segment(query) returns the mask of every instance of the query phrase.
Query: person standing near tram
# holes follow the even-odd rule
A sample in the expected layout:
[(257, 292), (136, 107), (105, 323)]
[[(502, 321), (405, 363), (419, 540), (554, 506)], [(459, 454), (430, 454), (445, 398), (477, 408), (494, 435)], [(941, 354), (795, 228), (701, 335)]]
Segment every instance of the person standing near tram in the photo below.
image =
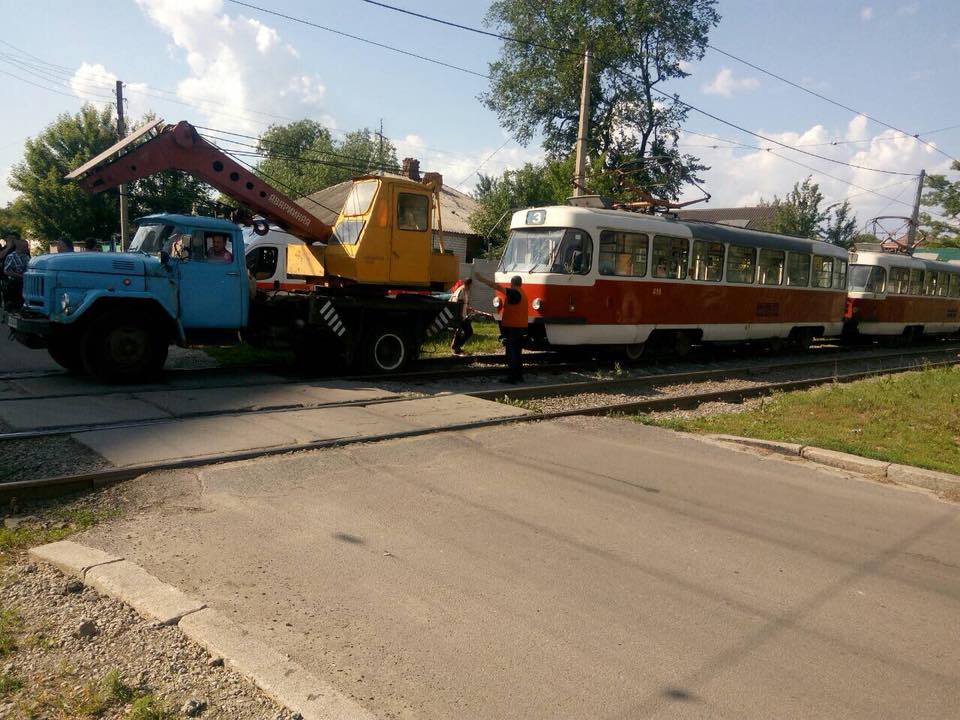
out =
[(509, 286), (499, 285), (490, 278), (477, 274), (476, 279), (503, 296), (502, 301), (500, 323), (505, 340), (508, 374), (503, 382), (515, 384), (523, 381), (522, 348), (528, 326), (527, 299), (522, 289), (522, 278), (518, 275), (513, 276)]

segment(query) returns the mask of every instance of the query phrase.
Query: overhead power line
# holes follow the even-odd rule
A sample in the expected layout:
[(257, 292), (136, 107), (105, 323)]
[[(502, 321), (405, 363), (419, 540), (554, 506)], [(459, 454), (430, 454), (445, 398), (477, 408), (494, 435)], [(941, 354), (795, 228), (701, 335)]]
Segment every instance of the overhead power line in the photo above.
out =
[[(678, 94), (671, 94), (652, 86), (652, 91), (661, 96), (669, 99), (691, 110), (744, 133), (792, 151), (829, 162), (871, 172), (905, 176), (917, 176), (912, 173), (875, 168), (847, 162), (810, 152), (752, 131), (704, 110), (680, 98)], [(411, 11), (395, 6), (373, 0), (362, 0), (372, 5), (432, 22), (526, 46), (549, 50), (580, 57), (580, 50), (542, 44), (506, 35), (491, 32), (474, 27)], [(636, 81), (641, 79), (616, 67), (599, 56), (594, 56), (595, 61), (626, 78)], [(234, 0), (227, 0), (239, 4), (247, 4)]]
[(913, 137), (923, 144), (931, 148), (942, 155), (952, 160), (957, 159), (935, 145), (921, 138), (919, 133), (910, 133), (882, 120), (835, 100), (766, 69), (708, 43), (707, 47), (721, 54), (791, 86), (804, 92), (850, 112), (861, 115), (871, 121), (909, 137)]

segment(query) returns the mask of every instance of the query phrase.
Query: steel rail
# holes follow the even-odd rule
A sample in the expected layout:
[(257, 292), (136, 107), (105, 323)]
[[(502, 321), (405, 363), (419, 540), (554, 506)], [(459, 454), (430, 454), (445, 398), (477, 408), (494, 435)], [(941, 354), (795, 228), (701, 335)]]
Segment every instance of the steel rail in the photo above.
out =
[[(516, 399), (554, 397), (653, 384), (695, 382), (741, 374), (760, 375), (772, 372), (818, 366), (913, 357), (926, 357), (960, 351), (959, 347), (932, 350), (894, 351), (879, 355), (823, 358), (680, 372), (657, 372), (631, 377), (568, 382), (556, 384), (469, 391), (460, 394), (482, 399), (494, 400), (505, 397)], [(71, 434), (122, 429), (132, 429), (173, 423), (188, 419), (276, 414), (354, 406), (370, 406), (408, 400), (408, 396), (393, 396), (379, 398), (311, 403), (289, 403), (256, 407), (244, 407), (215, 410), (203, 410), (168, 416), (100, 423), (80, 423), (0, 432), (0, 442), (33, 439)], [(28, 401), (35, 398), (20, 398)]]
[[(53, 497), (68, 493), (101, 488), (151, 472), (201, 467), (211, 465), (348, 445), (401, 439), (448, 432), (464, 431), (521, 422), (541, 421), (576, 416), (616, 415), (698, 407), (701, 403), (718, 401), (737, 402), (781, 391), (804, 389), (826, 383), (845, 383), (876, 376), (914, 370), (916, 366), (880, 369), (763, 384), (751, 387), (640, 400), (623, 403), (569, 409), (463, 423), (434, 428), (425, 428), (367, 436), (326, 439), (266, 448), (100, 470), (40, 479), (0, 483), (0, 500)], [(956, 359), (927, 364), (928, 367), (956, 366)]]

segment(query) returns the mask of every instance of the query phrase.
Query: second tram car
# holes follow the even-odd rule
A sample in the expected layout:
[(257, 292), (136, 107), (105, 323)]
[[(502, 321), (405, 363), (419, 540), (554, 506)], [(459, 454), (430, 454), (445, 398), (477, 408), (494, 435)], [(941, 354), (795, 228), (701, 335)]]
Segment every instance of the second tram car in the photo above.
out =
[(815, 337), (841, 334), (847, 289), (847, 250), (826, 243), (720, 225), (667, 219), (623, 211), (587, 207), (559, 206), (517, 211), (512, 218), (510, 236), (495, 277), (499, 283), (508, 283), (513, 275), (522, 277), (532, 343), (541, 347), (602, 345), (624, 349), (629, 359), (639, 356), (645, 346), (665, 347), (683, 356), (694, 343), (763, 341), (778, 345), (787, 340), (806, 346)]
[(850, 278), (849, 295), (845, 315), (844, 334), (912, 341), (927, 335), (951, 334), (960, 330), (960, 265), (922, 259), (903, 254), (882, 252), (879, 246), (856, 248), (850, 255)]

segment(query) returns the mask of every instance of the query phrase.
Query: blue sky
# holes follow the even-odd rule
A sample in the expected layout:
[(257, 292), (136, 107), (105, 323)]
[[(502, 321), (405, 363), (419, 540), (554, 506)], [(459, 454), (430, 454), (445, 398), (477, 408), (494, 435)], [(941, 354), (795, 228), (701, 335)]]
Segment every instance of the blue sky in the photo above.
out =
[[(497, 150), (481, 169), (496, 172), (540, 157), (539, 147), (512, 143), (477, 98), (487, 81), (221, 0), (106, 0), (91, 2), (0, 0), (6, 45), (0, 45), (0, 86), (5, 98), (0, 153), (0, 203), (15, 196), (4, 181), (10, 166), (20, 159), (24, 139), (37, 133), (60, 113), (77, 111), (83, 98), (105, 103), (117, 76), (127, 82), (128, 110), (135, 117), (152, 110), (168, 120), (186, 119), (205, 126), (256, 134), (271, 123), (308, 116), (341, 130), (383, 125), (401, 154), (420, 157), (424, 168), (443, 172), (446, 183), (472, 190), (477, 167)], [(768, 2), (720, 1), (722, 20), (709, 39), (714, 45), (911, 133), (960, 125), (960, 96), (956, 91), (956, 69), (960, 61), (960, 4), (954, 0), (858, 2), (812, 0)], [(690, 77), (670, 87), (687, 101), (719, 117), (782, 142), (846, 162), (898, 172), (944, 171), (950, 160), (910, 138), (811, 96), (710, 50), (703, 60), (690, 66)], [(682, 136), (682, 146), (713, 166), (705, 175), (712, 206), (743, 205), (785, 194), (795, 182), (812, 173), (831, 202), (849, 197), (862, 221), (873, 215), (906, 213), (914, 191), (909, 178), (850, 168), (779, 148), (776, 152), (795, 161), (690, 134)], [(393, 13), (356, 0), (255, 0), (253, 4), (483, 73), (498, 53), (499, 41)], [(438, 3), (419, 0), (397, 0), (396, 5), (480, 27), (487, 2)], [(691, 111), (685, 130), (766, 148), (769, 144)], [(960, 126), (927, 137), (951, 156), (960, 158)]]

